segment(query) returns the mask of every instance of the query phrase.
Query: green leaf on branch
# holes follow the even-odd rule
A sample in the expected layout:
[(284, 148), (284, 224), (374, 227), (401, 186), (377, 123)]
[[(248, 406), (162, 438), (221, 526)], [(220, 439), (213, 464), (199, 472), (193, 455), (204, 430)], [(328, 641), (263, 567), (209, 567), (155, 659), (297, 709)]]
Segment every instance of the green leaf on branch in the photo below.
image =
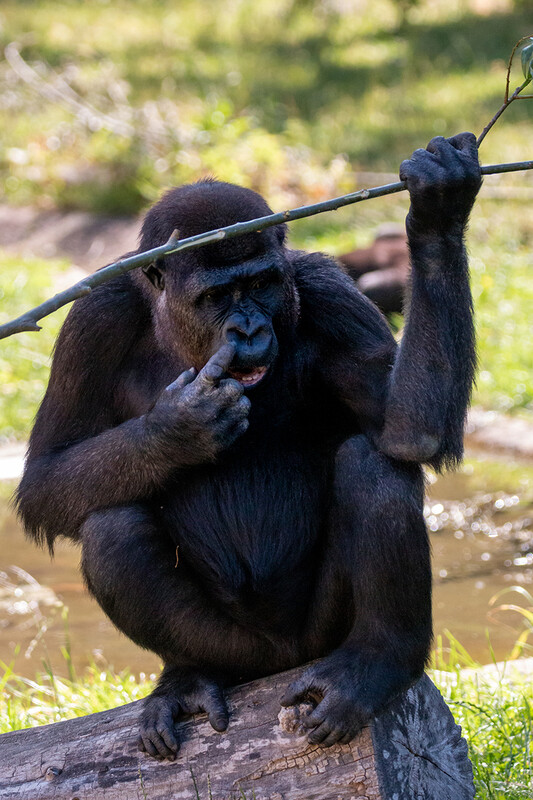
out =
[(523, 73), (526, 80), (531, 81), (533, 78), (533, 37), (530, 37), (529, 42), (521, 51), (521, 60)]

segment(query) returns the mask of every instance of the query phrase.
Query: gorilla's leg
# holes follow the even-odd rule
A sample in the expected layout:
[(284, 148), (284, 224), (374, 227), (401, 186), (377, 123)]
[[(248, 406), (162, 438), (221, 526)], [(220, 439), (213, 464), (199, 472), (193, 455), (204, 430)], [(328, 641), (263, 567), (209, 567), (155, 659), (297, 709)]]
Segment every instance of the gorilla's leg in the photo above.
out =
[(166, 664), (157, 687), (146, 701), (141, 721), (140, 747), (156, 757), (173, 757), (178, 749), (173, 723), (178, 713), (207, 712), (214, 728), (221, 731), (227, 727), (228, 715), (222, 692), (224, 682), (264, 670), (264, 663), (275, 663), (284, 657), (264, 638), (239, 626), (219, 610), (190, 573), (183, 559), (177, 560), (175, 544), (160, 532), (148, 510), (140, 505), (107, 509), (91, 514), (82, 527), (82, 569), (89, 589), (114, 624), (136, 643), (159, 654)]
[[(419, 467), (394, 461), (377, 451), (365, 436), (357, 436), (343, 443), (336, 456), (333, 497), (328, 524), (327, 542), (322, 561), (323, 566), (310, 623), (310, 648), (318, 654), (330, 652), (292, 685), (282, 701), (287, 706), (309, 692), (317, 692), (324, 698), (309, 718), (310, 740), (328, 745), (338, 741), (348, 742), (368, 719), (422, 673), (431, 639), (431, 583), (429, 545), (423, 517), (423, 478)], [(329, 631), (337, 632), (337, 641), (331, 638)]]

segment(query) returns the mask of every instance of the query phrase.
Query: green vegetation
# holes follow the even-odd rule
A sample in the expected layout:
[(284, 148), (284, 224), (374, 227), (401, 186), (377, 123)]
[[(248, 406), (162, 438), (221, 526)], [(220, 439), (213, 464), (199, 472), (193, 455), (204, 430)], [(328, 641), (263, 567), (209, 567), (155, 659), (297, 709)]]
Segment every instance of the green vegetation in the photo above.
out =
[[(79, 4), (73, 0), (4, 0), (0, 13), (0, 48), (17, 41), (23, 58), (35, 72), (26, 84), (14, 52), (0, 67), (0, 176), (7, 178), (6, 191), (14, 202), (35, 201), (103, 210), (137, 210), (152, 200), (163, 187), (189, 180), (207, 171), (254, 186), (279, 207), (296, 195), (311, 200), (353, 181), (344, 159), (354, 168), (396, 170), (401, 160), (436, 134), (451, 134), (464, 129), (480, 131), (502, 102), (506, 61), (514, 42), (529, 31), (529, 11), (486, 2), (483, 15), (475, 12), (469, 2), (420, 2), (404, 26), (399, 2), (377, 0), (370, 4), (273, 0), (267, 4), (207, 0), (200, 15), (194, 0), (143, 3), (138, 0)], [(515, 160), (518, 154), (528, 157), (530, 112), (526, 103), (516, 103), (486, 140), (483, 153), (486, 160)], [(523, 80), (517, 64), (516, 82)]]
[[(486, 458), (466, 457), (456, 476), (460, 479), (460, 489), (459, 496), (469, 498), (485, 494), (493, 494), (499, 492), (514, 495), (519, 495), (521, 504), (526, 507), (533, 504), (533, 464), (525, 461), (516, 461), (506, 455), (505, 461)], [(448, 475), (443, 477), (442, 481), (456, 477)]]
[[(42, 322), (43, 330), (39, 333), (23, 333), (3, 341), (0, 350), (0, 384), (2, 388), (2, 398), (0, 404), (0, 442), (17, 437), (27, 437), (36, 411), (47, 384), (51, 351), (65, 313), (63, 309)], [(1, 258), (0, 299), (0, 323), (20, 314), (27, 308), (35, 306), (54, 293), (60, 281), (68, 281), (67, 264), (34, 259), (23, 259), (3, 254)]]
[(448, 634), (446, 643), (439, 637), (434, 659), (436, 671), (432, 673), (432, 677), (450, 708), (469, 745), (469, 753), (473, 766), (478, 800), (525, 800), (531, 797), (533, 782), (533, 764), (531, 748), (533, 733), (533, 686), (529, 676), (514, 672), (510, 661), (503, 669), (494, 667), (492, 671), (477, 672), (475, 663), (452, 635)]
[(3, 665), (3, 674), (0, 678), (0, 733), (56, 722), (65, 719), (82, 716), (125, 704), (146, 696), (152, 690), (153, 682), (144, 676), (137, 677), (126, 670), (117, 673), (108, 667), (93, 663), (85, 669), (81, 676), (73, 675), (69, 678), (58, 676), (48, 669), (33, 680), (17, 676), (8, 665)]

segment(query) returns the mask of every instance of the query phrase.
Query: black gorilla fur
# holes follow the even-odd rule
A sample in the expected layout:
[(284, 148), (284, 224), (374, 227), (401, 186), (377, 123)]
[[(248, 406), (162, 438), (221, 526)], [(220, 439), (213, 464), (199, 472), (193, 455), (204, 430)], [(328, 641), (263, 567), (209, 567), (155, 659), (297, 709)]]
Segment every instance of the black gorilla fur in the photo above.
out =
[[(25, 473), (18, 492), (19, 511), (30, 535), (52, 547), (56, 535), (81, 542), (83, 572), (89, 588), (114, 623), (138, 644), (159, 654), (166, 664), (156, 689), (144, 704), (139, 747), (155, 757), (174, 758), (179, 746), (173, 724), (178, 714), (205, 710), (217, 731), (229, 724), (222, 686), (317, 660), (281, 699), (286, 706), (309, 694), (320, 701), (307, 721), (312, 743), (348, 742), (368, 719), (423, 672), (431, 637), (429, 546), (422, 515), (422, 462), (439, 469), (461, 459), (463, 426), (474, 370), (473, 327), (463, 231), (481, 181), (475, 137), (465, 133), (451, 139), (437, 138), (400, 167), (412, 198), (407, 223), (413, 270), (407, 326), (399, 349), (379, 311), (335, 264), (322, 255), (288, 250), (283, 226), (214, 244), (118, 277), (75, 303), (58, 339), (49, 385), (34, 426)], [(270, 213), (257, 193), (224, 183), (206, 181), (171, 191), (148, 212), (142, 230), (140, 250), (162, 244), (176, 227), (182, 237)]]

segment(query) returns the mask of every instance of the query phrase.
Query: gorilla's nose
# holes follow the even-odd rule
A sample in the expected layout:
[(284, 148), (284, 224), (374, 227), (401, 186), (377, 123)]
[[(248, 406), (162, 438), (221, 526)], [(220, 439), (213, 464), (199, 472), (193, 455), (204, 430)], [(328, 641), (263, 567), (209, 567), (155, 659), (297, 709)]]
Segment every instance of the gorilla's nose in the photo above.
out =
[(268, 365), (271, 359), (272, 341), (273, 340), (271, 327), (263, 321), (245, 320), (233, 320), (225, 328), (225, 339), (236, 346), (235, 362), (243, 366), (254, 365)]

